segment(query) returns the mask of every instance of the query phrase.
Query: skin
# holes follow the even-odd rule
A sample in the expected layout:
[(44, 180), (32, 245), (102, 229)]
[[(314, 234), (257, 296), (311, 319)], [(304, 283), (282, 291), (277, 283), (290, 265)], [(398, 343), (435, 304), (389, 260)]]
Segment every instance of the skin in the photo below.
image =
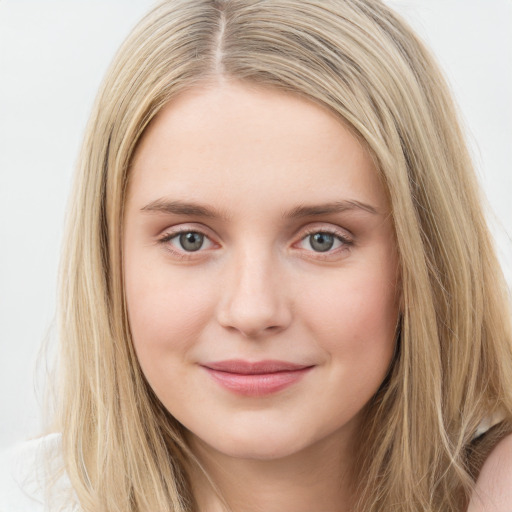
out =
[[(387, 198), (370, 155), (348, 128), (327, 109), (295, 95), (235, 82), (222, 82), (194, 88), (174, 99), (149, 126), (135, 154), (126, 206), (123, 249), (127, 306), (135, 349), (146, 379), (167, 409), (188, 429), (188, 441), (234, 511), (326, 511), (350, 510), (349, 485), (353, 462), (352, 448), (361, 420), (361, 411), (385, 379), (393, 356), (400, 295), (396, 246)], [(263, 396), (240, 396), (218, 384), (202, 365), (228, 359), (255, 361), (272, 359), (313, 366), (304, 377), (283, 390)], [(200, 474), (192, 472), (191, 480), (201, 511), (225, 510)], [(200, 250), (187, 252), (180, 243), (179, 230), (205, 234)], [(303, 211), (303, 216), (288, 216), (294, 209), (343, 201), (346, 208), (336, 212)], [(216, 216), (205, 216), (195, 208), (177, 212), (165, 205), (178, 200), (216, 210)], [(332, 233), (333, 248), (321, 253), (314, 244), (313, 233)]]
[(485, 462), (479, 475), (472, 498), (469, 505), (467, 512), (508, 512), (511, 510), (512, 496), (512, 435), (508, 435), (497, 444)]

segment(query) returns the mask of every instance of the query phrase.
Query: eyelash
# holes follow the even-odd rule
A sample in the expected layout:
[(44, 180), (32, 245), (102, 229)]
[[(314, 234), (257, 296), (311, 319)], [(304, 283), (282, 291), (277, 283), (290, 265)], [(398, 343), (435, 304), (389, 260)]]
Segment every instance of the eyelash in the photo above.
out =
[(172, 253), (174, 257), (176, 257), (181, 260), (188, 260), (193, 258), (195, 253), (199, 253), (202, 252), (200, 248), (198, 251), (180, 251), (175, 249), (169, 242), (183, 234), (190, 233), (196, 233), (202, 235), (212, 243), (210, 238), (205, 232), (201, 230), (196, 228), (190, 229), (180, 229), (171, 233), (165, 233), (162, 237), (158, 239), (158, 243), (166, 246), (166, 250)]
[(324, 252), (316, 251), (307, 251), (315, 253), (315, 258), (322, 260), (326, 260), (336, 256), (341, 252), (347, 251), (354, 245), (354, 241), (344, 232), (335, 229), (319, 228), (308, 228), (300, 239), (299, 243), (304, 241), (309, 237), (315, 234), (325, 234), (333, 236), (336, 239), (341, 242), (341, 246), (335, 249), (330, 249)]
[[(341, 243), (341, 246), (333, 250), (330, 249), (324, 252), (319, 251), (309, 250), (307, 252), (315, 254), (315, 258), (322, 260), (326, 260), (336, 255), (341, 252), (349, 250), (354, 245), (354, 241), (344, 233), (335, 229), (317, 228), (311, 228), (306, 230), (302, 237), (295, 244), (300, 243), (315, 234), (322, 234), (331, 235)], [(188, 233), (196, 233), (203, 236), (214, 244), (206, 233), (200, 229), (195, 228), (191, 229), (180, 229), (171, 233), (167, 233), (158, 239), (158, 243), (167, 246), (166, 249), (181, 260), (188, 260), (194, 258), (195, 253), (204, 252), (200, 249), (196, 251), (175, 250), (169, 242), (183, 234)]]

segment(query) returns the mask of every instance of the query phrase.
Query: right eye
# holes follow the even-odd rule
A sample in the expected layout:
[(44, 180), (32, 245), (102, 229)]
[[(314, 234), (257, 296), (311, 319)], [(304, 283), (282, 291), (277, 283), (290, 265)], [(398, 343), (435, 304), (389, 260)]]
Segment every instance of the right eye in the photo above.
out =
[(173, 251), (190, 253), (211, 248), (213, 245), (212, 241), (204, 234), (200, 232), (192, 230), (185, 230), (167, 234), (159, 240), (161, 243), (170, 245)]

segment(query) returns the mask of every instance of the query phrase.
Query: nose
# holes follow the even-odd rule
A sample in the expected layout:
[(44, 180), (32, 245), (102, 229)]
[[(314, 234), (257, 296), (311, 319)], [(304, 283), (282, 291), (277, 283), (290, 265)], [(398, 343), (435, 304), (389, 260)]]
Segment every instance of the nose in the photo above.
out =
[(269, 256), (247, 255), (238, 258), (229, 270), (227, 278), (221, 291), (221, 298), (219, 302), (217, 318), (220, 325), (227, 329), (238, 332), (248, 338), (256, 338), (271, 334), (279, 333), (288, 327), (292, 319), (292, 311), (290, 299), (287, 295), (282, 272), (280, 272), (278, 264)]

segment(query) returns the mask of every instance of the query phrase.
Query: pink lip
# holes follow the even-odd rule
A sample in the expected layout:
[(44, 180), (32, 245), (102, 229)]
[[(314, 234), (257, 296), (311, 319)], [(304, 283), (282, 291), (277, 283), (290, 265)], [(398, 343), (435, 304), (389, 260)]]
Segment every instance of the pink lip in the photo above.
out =
[(302, 378), (313, 366), (300, 365), (284, 361), (270, 360), (251, 362), (240, 360), (228, 360), (217, 362), (207, 363), (202, 365), (218, 384), (237, 394), (248, 396), (263, 396), (277, 392), (293, 384)]

